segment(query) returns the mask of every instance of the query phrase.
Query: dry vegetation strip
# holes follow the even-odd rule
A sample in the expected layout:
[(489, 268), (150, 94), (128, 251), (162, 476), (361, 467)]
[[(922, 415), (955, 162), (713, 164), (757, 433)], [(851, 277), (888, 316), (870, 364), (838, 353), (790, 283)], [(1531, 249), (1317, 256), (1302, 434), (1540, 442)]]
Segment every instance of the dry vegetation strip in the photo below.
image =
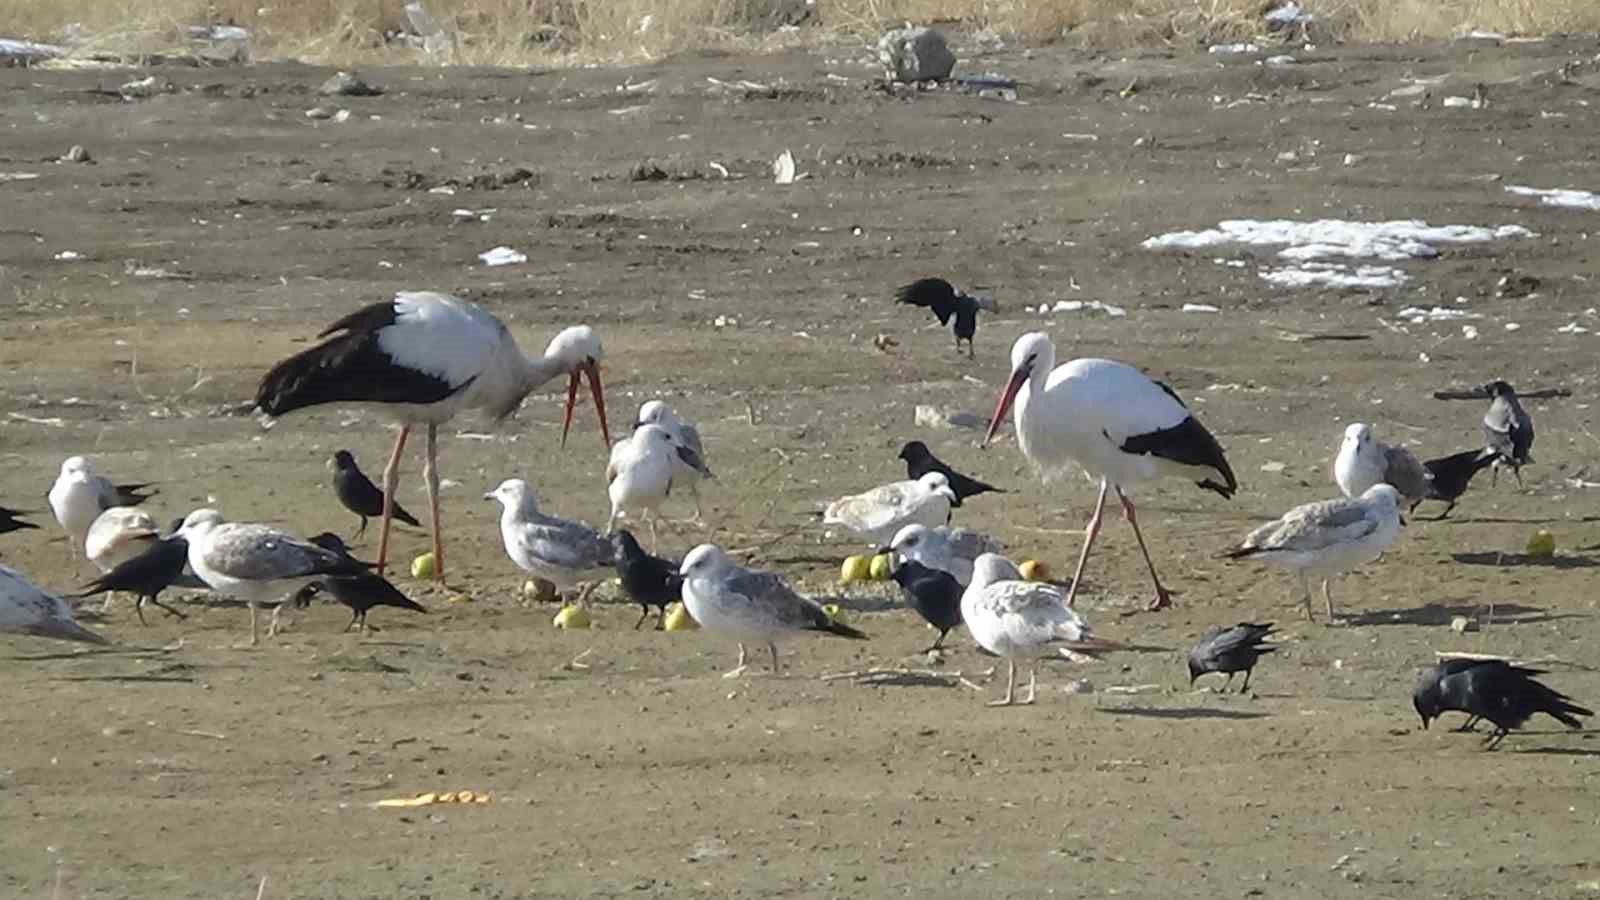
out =
[[(464, 63), (511, 65), (650, 58), (706, 47), (746, 48), (872, 38), (886, 25), (903, 21), (948, 23), (1030, 43), (1064, 41), (1087, 46), (1194, 45), (1253, 36), (1262, 31), (1262, 14), (1275, 0), (803, 0), (423, 0), (431, 16), (455, 30), (454, 52), (434, 59)], [(416, 51), (385, 38), (409, 29), (401, 0), (0, 0), (0, 36), (67, 43), (81, 50), (134, 52), (169, 45), (185, 25), (232, 23), (251, 29), (257, 56), (292, 56), (327, 64), (413, 61)], [(1317, 19), (1305, 35), (1308, 39), (1389, 42), (1449, 37), (1473, 28), (1525, 35), (1600, 31), (1600, 3), (1593, 0), (1300, 0)]]

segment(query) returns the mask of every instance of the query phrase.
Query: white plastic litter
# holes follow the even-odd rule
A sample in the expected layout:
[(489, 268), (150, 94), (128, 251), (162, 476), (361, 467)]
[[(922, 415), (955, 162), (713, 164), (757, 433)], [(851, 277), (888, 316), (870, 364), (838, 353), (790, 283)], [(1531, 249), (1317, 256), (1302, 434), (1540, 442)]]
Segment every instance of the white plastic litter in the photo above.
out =
[(526, 254), (506, 246), (498, 246), (492, 249), (479, 254), (479, 258), (486, 266), (495, 267), (522, 263), (527, 261)]

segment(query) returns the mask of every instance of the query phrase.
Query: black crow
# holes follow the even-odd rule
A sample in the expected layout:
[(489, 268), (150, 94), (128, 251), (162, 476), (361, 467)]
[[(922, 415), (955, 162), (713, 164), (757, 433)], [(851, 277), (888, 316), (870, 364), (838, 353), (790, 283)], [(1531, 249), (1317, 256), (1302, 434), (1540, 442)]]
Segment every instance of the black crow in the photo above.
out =
[(1247, 692), (1252, 671), (1261, 655), (1275, 651), (1278, 647), (1261, 642), (1274, 627), (1273, 623), (1258, 624), (1243, 622), (1230, 628), (1214, 625), (1205, 631), (1188, 656), (1188, 669), (1192, 685), (1199, 676), (1209, 673), (1225, 673), (1228, 677), (1221, 689), (1225, 693), (1235, 674), (1243, 670), (1245, 677), (1239, 693)]
[(1004, 490), (961, 474), (936, 457), (922, 441), (910, 441), (903, 445), (897, 457), (906, 462), (909, 480), (917, 480), (928, 472), (939, 472), (945, 475), (956, 498), (951, 507), (959, 508), (967, 497), (989, 492), (1005, 493)]
[(72, 596), (80, 598), (111, 591), (120, 591), (138, 594), (136, 613), (142, 625), (147, 624), (142, 611), (146, 601), (181, 619), (187, 618), (184, 613), (160, 601), (159, 596), (162, 591), (182, 581), (188, 558), (188, 541), (183, 537), (174, 535), (159, 540), (144, 552), (120, 563), (109, 572), (85, 586), (82, 591)]
[(644, 551), (632, 534), (626, 530), (618, 530), (610, 538), (622, 587), (625, 593), (641, 606), (642, 612), (634, 627), (636, 631), (646, 619), (652, 606), (659, 608), (656, 630), (663, 628), (666, 606), (681, 599), (683, 577), (678, 573), (679, 563), (655, 556)]
[(325, 577), (304, 586), (293, 598), (294, 606), (302, 608), (308, 606), (315, 595), (323, 593), (352, 610), (354, 616), (343, 631), (355, 627), (364, 632), (367, 628), (367, 614), (370, 609), (377, 606), (389, 606), (427, 613), (427, 609), (404, 595), (388, 580), (374, 573), (369, 572), (361, 574)]
[(346, 558), (354, 560), (369, 569), (377, 567), (375, 563), (355, 559), (344, 540), (332, 532), (324, 532), (309, 538), (310, 543)]
[[(1435, 519), (1445, 519), (1465, 492), (1474, 476), (1480, 471), (1500, 459), (1500, 454), (1493, 449), (1485, 448), (1480, 450), (1470, 450), (1423, 462), (1426, 471), (1425, 500), (1435, 500), (1447, 503), (1446, 507)], [(1419, 500), (1411, 505), (1412, 512), (1423, 501)]]
[[(363, 534), (369, 517), (379, 517), (383, 514), (384, 493), (360, 470), (349, 450), (338, 450), (328, 463), (334, 472), (333, 484), (337, 497), (343, 506), (360, 517), (360, 524), (352, 539), (357, 539)], [(396, 502), (393, 511), (393, 518), (414, 527), (420, 527), (419, 521)]]
[(1492, 401), (1482, 420), (1482, 425), (1487, 447), (1497, 452), (1501, 460), (1497, 462), (1492, 484), (1497, 480), (1498, 467), (1502, 463), (1511, 467), (1521, 487), (1520, 466), (1533, 462), (1530, 450), (1536, 434), (1532, 419), (1522, 407), (1512, 386), (1508, 382), (1496, 380), (1483, 388)]
[(1414, 691), (1413, 702), (1425, 728), (1444, 711), (1458, 711), (1488, 720), (1495, 725), (1486, 742), (1485, 749), (1494, 749), (1512, 729), (1520, 729), (1535, 713), (1546, 713), (1574, 730), (1582, 728), (1580, 717), (1593, 715), (1593, 711), (1577, 705), (1564, 695), (1535, 680), (1540, 671), (1514, 666), (1502, 660), (1450, 660), (1457, 664), (1448, 671), (1442, 663), (1434, 676), (1426, 671)]
[(941, 325), (947, 325), (954, 316), (953, 332), (958, 353), (962, 339), (967, 341), (969, 358), (973, 358), (973, 339), (975, 335), (977, 313), (980, 308), (993, 312), (997, 310), (991, 298), (969, 296), (942, 278), (923, 278), (899, 288), (894, 296), (897, 303), (925, 307), (933, 311)]
[(38, 529), (37, 525), (19, 517), (26, 514), (16, 510), (0, 506), (0, 534), (26, 529)]
[(955, 577), (946, 572), (928, 567), (914, 560), (905, 559), (893, 568), (891, 577), (902, 589), (912, 607), (930, 624), (939, 630), (938, 638), (924, 652), (940, 649), (948, 632), (962, 623), (960, 603), (964, 589)]

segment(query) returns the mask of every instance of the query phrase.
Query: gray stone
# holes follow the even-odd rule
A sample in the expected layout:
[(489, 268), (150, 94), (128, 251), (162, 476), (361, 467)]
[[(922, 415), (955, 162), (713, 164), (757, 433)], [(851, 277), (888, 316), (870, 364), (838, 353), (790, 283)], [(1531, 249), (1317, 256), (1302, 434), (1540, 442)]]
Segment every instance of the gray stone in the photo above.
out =
[(934, 29), (923, 27), (907, 27), (886, 32), (880, 39), (878, 46), (879, 58), (885, 68), (887, 77), (893, 81), (910, 82), (943, 80), (949, 77), (957, 58), (949, 49), (943, 35)]
[(368, 84), (357, 75), (342, 71), (331, 77), (320, 86), (319, 91), (322, 95), (333, 96), (379, 96), (383, 91)]

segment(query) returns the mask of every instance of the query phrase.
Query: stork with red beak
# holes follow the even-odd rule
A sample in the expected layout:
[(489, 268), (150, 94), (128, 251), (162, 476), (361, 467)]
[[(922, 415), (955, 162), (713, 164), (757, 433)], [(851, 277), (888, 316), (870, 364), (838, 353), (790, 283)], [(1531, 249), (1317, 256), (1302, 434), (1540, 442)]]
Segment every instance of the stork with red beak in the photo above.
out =
[(1170, 388), (1122, 362), (1092, 358), (1075, 359), (1056, 368), (1054, 346), (1046, 334), (1036, 332), (1022, 335), (1012, 347), (1010, 378), (1000, 398), (983, 444), (992, 439), (1006, 413), (1014, 408), (1015, 430), (1022, 453), (1048, 477), (1075, 463), (1101, 482), (1098, 499), (1088, 525), (1066, 604), (1071, 607), (1091, 548), (1099, 530), (1108, 490), (1114, 489), (1136, 537), (1156, 591), (1150, 610), (1170, 606), (1171, 596), (1158, 577), (1138, 525), (1135, 508), (1124, 488), (1163, 477), (1181, 477), (1230, 499), (1239, 486), (1221, 447)]
[(318, 335), (322, 342), (277, 364), (261, 379), (255, 400), (260, 410), (273, 418), (298, 409), (330, 403), (372, 404), (400, 425), (396, 441), (384, 475), (384, 504), (376, 569), (381, 576), (386, 562), (399, 460), (412, 428), (427, 425), (425, 476), (429, 494), (436, 579), (444, 579), (444, 557), (440, 532), (437, 461), (437, 428), (465, 409), (481, 410), (496, 422), (514, 413), (528, 393), (563, 372), (569, 376), (562, 435), (563, 447), (571, 425), (580, 375), (588, 379), (606, 447), (611, 446), (599, 370), (604, 351), (597, 334), (587, 325), (569, 327), (552, 339), (541, 358), (527, 358), (505, 325), (491, 313), (465, 300), (436, 292), (403, 291), (392, 300), (367, 306), (333, 323)]

